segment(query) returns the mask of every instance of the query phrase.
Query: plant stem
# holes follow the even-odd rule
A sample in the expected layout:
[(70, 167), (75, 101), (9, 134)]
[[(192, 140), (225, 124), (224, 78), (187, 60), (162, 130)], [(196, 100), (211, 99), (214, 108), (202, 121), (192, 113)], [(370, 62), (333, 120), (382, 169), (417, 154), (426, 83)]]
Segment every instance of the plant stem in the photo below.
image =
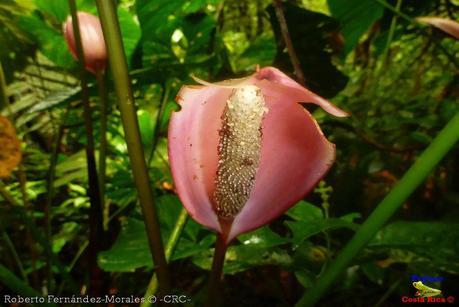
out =
[(113, 1), (108, 1), (98, 0), (96, 1), (108, 50), (110, 65), (114, 80), (116, 93), (118, 97), (118, 104), (121, 115), (130, 160), (135, 184), (137, 188), (146, 227), (149, 244), (156, 272), (158, 277), (160, 292), (162, 294), (166, 294), (170, 287), (166, 260), (161, 236), (160, 229), (147, 167), (141, 141), (133, 94), (128, 73), (128, 69), (118, 20), (117, 18), (115, 6)]
[[(68, 113), (69, 113), (68, 108), (65, 113), (61, 124), (55, 137), (50, 160), (50, 165), (48, 174), (47, 179), (47, 195), (45, 204), (44, 209), (45, 231), (45, 238), (48, 242), (52, 242), (51, 219), (52, 221), (51, 212), (51, 208), (53, 203), (54, 193), (54, 183), (56, 175), (56, 170), (58, 158), (60, 144), (61, 144), (64, 131), (64, 127)], [(51, 290), (54, 286), (54, 283), (51, 266), (52, 267), (51, 255), (47, 252), (46, 271), (46, 278), (48, 286)]]
[(79, 23), (77, 15), (76, 0), (69, 0), (69, 5), (72, 18), (72, 23), (75, 40), (75, 44), (78, 57), (82, 95), (84, 110), (85, 127), (87, 140), (86, 147), (86, 152), (89, 188), (90, 207), (89, 226), (89, 247), (88, 260), (90, 271), (90, 294), (93, 295), (101, 294), (100, 276), (102, 272), (97, 265), (97, 253), (100, 248), (100, 241), (102, 234), (102, 215), (99, 190), (97, 170), (94, 153), (94, 146), (93, 131), (91, 115), (91, 110), (89, 102), (89, 93), (87, 83), (86, 75), (84, 54), (79, 27)]
[(20, 272), (24, 282), (28, 285), (29, 284), (26, 272), (25, 273), (24, 267), (15, 247), (7, 233), (3, 230), (2, 235), (3, 239), (10, 250), (11, 254), (13, 257)]
[(0, 64), (0, 109), (2, 109), (8, 107), (9, 107), (7, 91), (6, 79), (5, 78), (4, 72), (1, 61)]
[(305, 85), (306, 81), (304, 74), (301, 68), (301, 65), (294, 48), (289, 32), (286, 20), (284, 14), (281, 0), (274, 0), (273, 2), (276, 14), (280, 27), (281, 32), (289, 54), (290, 60), (293, 66), (297, 79), (300, 84)]
[(215, 248), (214, 255), (208, 286), (208, 295), (205, 307), (206, 306), (208, 307), (219, 306), (219, 299), (220, 286), (224, 263), (227, 247), (226, 239), (221, 234), (217, 234), (217, 240), (215, 244)]
[(332, 284), (342, 271), (349, 265), (352, 260), (385, 224), (410, 195), (425, 179), (435, 167), (459, 139), (459, 113), (457, 113), (440, 132), (430, 145), (424, 151), (417, 160), (404, 175), (398, 183), (381, 202), (361, 226), (352, 239), (350, 240), (313, 287), (300, 299), (297, 306), (312, 306), (316, 303)]
[[(165, 250), (166, 260), (170, 261), (179, 239), (183, 229), (186, 224), (188, 216), (187, 211), (182, 208), (182, 209), (172, 231), (167, 243)], [(157, 292), (158, 285), (158, 281), (154, 273), (151, 279), (148, 286), (144, 296), (145, 300), (140, 306), (143, 307), (148, 307), (152, 305), (147, 298), (153, 295)]]
[[(97, 70), (96, 75), (98, 86), (100, 102), (100, 138), (99, 161), (99, 167), (98, 172), (99, 178), (99, 188), (101, 207), (102, 212), (105, 213), (105, 208), (106, 204), (105, 199), (105, 192), (106, 170), (107, 141), (107, 125), (108, 103), (107, 91), (105, 81), (104, 74), (104, 70)], [(103, 229), (107, 231), (108, 222), (103, 213)]]
[[(4, 266), (0, 264), (0, 281), (10, 289), (16, 293), (24, 297), (41, 297), (41, 294), (26, 284)], [(44, 303), (40, 305), (45, 306), (57, 306), (52, 303), (46, 303), (46, 298)]]
[(164, 93), (158, 109), (158, 112), (156, 118), (154, 130), (154, 134), (152, 142), (152, 148), (149, 155), (148, 160), (148, 166), (150, 166), (154, 156), (155, 152), (159, 139), (159, 135), (161, 128), (161, 126), (162, 118), (164, 114), (164, 110), (170, 95), (170, 86), (168, 81), (166, 79)]
[[(398, 15), (394, 14), (391, 21), (388, 37), (386, 43), (386, 44), (382, 58), (383, 59), (382, 64), (382, 68), (386, 68), (388, 64), (388, 57), (390, 48), (394, 35), (397, 22)], [(402, 0), (397, 0), (396, 7), (395, 9), (399, 12), (402, 4)]]

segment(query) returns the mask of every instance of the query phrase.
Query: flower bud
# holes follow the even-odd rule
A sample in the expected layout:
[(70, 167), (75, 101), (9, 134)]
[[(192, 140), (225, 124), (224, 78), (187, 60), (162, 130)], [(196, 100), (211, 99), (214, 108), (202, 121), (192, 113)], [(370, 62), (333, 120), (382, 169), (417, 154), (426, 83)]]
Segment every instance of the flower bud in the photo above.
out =
[[(107, 53), (101, 24), (98, 17), (85, 12), (77, 12), (80, 34), (83, 48), (85, 64), (86, 69), (94, 74), (99, 70), (104, 70), (107, 62)], [(75, 37), (72, 22), (72, 17), (69, 16), (63, 26), (63, 33), (72, 56), (76, 59), (78, 59), (77, 55)]]

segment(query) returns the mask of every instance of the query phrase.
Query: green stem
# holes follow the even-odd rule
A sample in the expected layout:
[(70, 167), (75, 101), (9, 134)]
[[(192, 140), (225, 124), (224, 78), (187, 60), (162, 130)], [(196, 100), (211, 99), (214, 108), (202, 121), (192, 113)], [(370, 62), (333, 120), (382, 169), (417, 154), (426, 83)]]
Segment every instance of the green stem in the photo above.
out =
[(217, 234), (217, 240), (215, 246), (214, 255), (208, 286), (207, 300), (205, 306), (208, 307), (218, 306), (220, 302), (219, 297), (221, 280), (227, 247), (226, 238), (221, 235), (222, 234)]
[[(56, 176), (56, 170), (58, 158), (60, 144), (61, 144), (64, 131), (64, 127), (68, 113), (69, 113), (68, 108), (65, 113), (61, 124), (55, 137), (50, 160), (50, 165), (48, 174), (47, 179), (47, 195), (45, 204), (44, 209), (45, 231), (45, 237), (48, 242), (52, 242), (51, 219), (52, 221), (51, 213), (51, 209), (53, 202), (55, 192), (54, 187), (54, 183)], [(54, 286), (54, 281), (52, 273), (52, 266), (51, 255), (47, 253), (46, 270), (46, 278), (48, 285), (48, 287), (52, 289)]]
[[(105, 209), (106, 204), (105, 199), (106, 166), (107, 144), (107, 124), (108, 102), (107, 92), (105, 80), (104, 75), (104, 70), (97, 70), (96, 75), (98, 86), (100, 102), (100, 139), (99, 162), (99, 167), (98, 172), (99, 178), (99, 189), (101, 205), (101, 209), (103, 213), (105, 213)], [(103, 226), (104, 230), (107, 230), (108, 222), (105, 214), (103, 215)]]
[(166, 294), (170, 287), (166, 261), (154, 199), (144, 153), (142, 148), (138, 123), (135, 107), (135, 103), (128, 73), (128, 68), (114, 2), (110, 1), (97, 0), (96, 1), (108, 50), (110, 65), (114, 80), (116, 93), (118, 98), (118, 104), (121, 115), (133, 175), (146, 226), (149, 244), (156, 272), (158, 277), (160, 290), (160, 294)]
[(8, 107), (9, 107), (7, 91), (6, 79), (5, 78), (4, 72), (1, 61), (0, 64), (0, 109), (2, 109)]
[(91, 110), (89, 102), (89, 94), (86, 76), (84, 52), (82, 44), (78, 18), (77, 13), (76, 0), (69, 0), (69, 5), (72, 18), (72, 23), (75, 40), (75, 45), (78, 57), (81, 86), (82, 92), (81, 92), (84, 109), (84, 115), (86, 135), (87, 139), (86, 148), (87, 167), (88, 173), (90, 206), (89, 223), (89, 250), (88, 257), (90, 277), (90, 294), (94, 295), (101, 294), (101, 280), (100, 276), (102, 272), (97, 265), (97, 253), (100, 248), (100, 240), (102, 236), (102, 215), (97, 171), (94, 152), (94, 148), (93, 129), (91, 115)]
[(453, 117), (411, 167), (405, 174), (398, 183), (382, 201), (361, 226), (352, 239), (351, 239), (313, 287), (302, 297), (296, 306), (312, 306), (316, 303), (332, 284), (342, 271), (349, 265), (352, 260), (385, 224), (410, 195), (425, 179), (435, 167), (459, 139), (459, 113)]
[[(31, 297), (29, 298), (41, 297), (41, 294), (26, 284), (14, 274), (5, 267), (0, 264), (0, 281), (10, 289), (16, 293), (24, 297)], [(57, 306), (51, 303), (47, 303), (46, 297), (43, 303), (39, 306)]]
[(163, 117), (165, 107), (169, 98), (170, 92), (170, 86), (168, 82), (166, 80), (165, 84), (165, 87), (163, 97), (160, 103), (160, 104), (156, 118), (154, 130), (154, 134), (152, 142), (152, 148), (149, 155), (148, 161), (148, 165), (150, 166), (154, 156), (155, 152), (159, 139), (159, 135), (161, 128), (162, 117)]
[(25, 271), (21, 260), (14, 245), (11, 240), (7, 233), (4, 230), (2, 234), (3, 238), (3, 239), (10, 250), (11, 254), (13, 257), (20, 272), (22, 277), (25, 284), (29, 284), (28, 281), (27, 275)]
[[(390, 47), (391, 44), (393, 39), (396, 27), (398, 15), (394, 14), (391, 21), (389, 32), (384, 51), (382, 59), (383, 59), (382, 66), (382, 67), (386, 67), (388, 63), (388, 58)], [(402, 0), (397, 0), (396, 6), (395, 9), (399, 12), (402, 4)]]
[[(188, 215), (186, 210), (182, 208), (182, 209), (176, 222), (166, 245), (165, 252), (167, 262), (170, 260), (176, 247), (181, 234), (187, 221)], [(151, 278), (145, 294), (144, 296), (145, 300), (140, 306), (143, 307), (148, 307), (152, 305), (147, 298), (153, 295), (157, 292), (158, 282), (155, 274), (153, 274), (152, 278)]]

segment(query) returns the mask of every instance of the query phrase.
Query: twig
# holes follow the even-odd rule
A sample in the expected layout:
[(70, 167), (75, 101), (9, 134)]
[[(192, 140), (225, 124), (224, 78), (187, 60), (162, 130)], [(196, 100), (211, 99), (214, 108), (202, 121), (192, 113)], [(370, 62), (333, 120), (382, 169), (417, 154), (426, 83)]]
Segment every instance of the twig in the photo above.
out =
[(289, 54), (290, 60), (293, 66), (295, 73), (296, 77), (300, 84), (305, 85), (306, 81), (298, 58), (295, 51), (288, 29), (287, 23), (284, 14), (282, 6), (281, 0), (274, 0), (273, 2), (276, 14), (280, 27), (281, 32)]

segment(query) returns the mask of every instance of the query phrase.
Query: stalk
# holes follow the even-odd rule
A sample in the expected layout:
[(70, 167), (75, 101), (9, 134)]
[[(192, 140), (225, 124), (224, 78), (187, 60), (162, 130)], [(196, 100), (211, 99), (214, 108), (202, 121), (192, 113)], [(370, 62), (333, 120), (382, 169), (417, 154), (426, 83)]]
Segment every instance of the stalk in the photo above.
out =
[[(64, 132), (64, 124), (66, 120), (68, 113), (68, 109), (63, 116), (63, 120), (59, 128), (56, 136), (54, 142), (51, 155), (50, 161), (50, 165), (48, 174), (47, 179), (47, 193), (46, 200), (44, 208), (45, 232), (45, 238), (48, 242), (52, 242), (51, 219), (51, 209), (55, 192), (54, 187), (54, 183), (56, 176), (56, 170), (59, 151), (60, 144), (61, 144)], [(48, 252), (47, 254), (46, 269), (46, 278), (49, 289), (54, 289), (54, 281), (51, 268), (52, 265), (51, 256)]]
[(416, 188), (420, 185), (447, 153), (456, 143), (459, 139), (459, 113), (457, 113), (440, 132), (428, 147), (424, 151), (417, 160), (404, 175), (398, 183), (381, 202), (363, 224), (320, 278), (300, 300), (296, 306), (313, 306), (319, 300), (345, 268), (349, 265), (352, 260), (385, 224)]
[(283, 10), (281, 0), (274, 0), (273, 4), (275, 10), (276, 16), (278, 20), (281, 32), (289, 54), (290, 60), (294, 69), (296, 77), (300, 84), (305, 85), (306, 81), (303, 71), (302, 71), (300, 62), (293, 45), (289, 32), (287, 24)]
[[(16, 293), (17, 293), (23, 297), (36, 298), (40, 298), (41, 294), (26, 284), (14, 274), (1, 264), (0, 265), (0, 281), (10, 289)], [(46, 306), (57, 306), (52, 303), (48, 303), (45, 297), (43, 303), (39, 305)]]
[(82, 92), (82, 98), (84, 109), (85, 128), (87, 137), (86, 152), (88, 174), (89, 188), (90, 207), (89, 226), (89, 248), (88, 259), (90, 271), (90, 294), (97, 295), (100, 290), (101, 271), (97, 265), (97, 253), (100, 248), (100, 239), (102, 236), (102, 216), (97, 171), (94, 152), (94, 148), (93, 129), (91, 115), (91, 110), (89, 102), (89, 93), (87, 84), (83, 46), (82, 45), (76, 6), (75, 0), (69, 0), (69, 4), (72, 20), (73, 29), (75, 37), (75, 42), (78, 59)]
[[(177, 220), (167, 243), (165, 251), (166, 259), (169, 262), (177, 245), (179, 239), (182, 232), (187, 221), (188, 215), (186, 210), (182, 208), (182, 209)], [(148, 298), (153, 295), (157, 292), (158, 285), (158, 281), (155, 273), (151, 278), (148, 286), (144, 296), (145, 300), (140, 306), (143, 307), (147, 307), (151, 306), (151, 302), (149, 302)]]
[[(398, 15), (394, 14), (391, 21), (389, 32), (382, 58), (383, 59), (382, 66), (384, 68), (386, 68), (388, 63), (388, 58), (390, 47), (391, 44), (393, 39), (397, 23), (397, 21)], [(400, 11), (402, 3), (402, 0), (397, 0), (396, 7), (394, 8), (398, 11)]]
[(7, 87), (4, 73), (3, 68), (1, 62), (0, 63), (0, 109), (2, 109), (8, 107), (9, 107), (7, 91)]
[(138, 122), (135, 107), (135, 103), (128, 73), (128, 69), (119, 24), (116, 13), (116, 9), (113, 1), (109, 1), (97, 0), (96, 2), (107, 46), (111, 70), (113, 75), (114, 82), (126, 140), (135, 184), (137, 188), (139, 200), (142, 208), (150, 248), (159, 283), (160, 293), (165, 295), (170, 288), (166, 261), (157, 214), (155, 207), (152, 188), (151, 189), (150, 180), (140, 137)]
[(3, 230), (2, 235), (3, 239), (10, 250), (12, 256), (17, 265), (20, 272), (23, 280), (25, 284), (29, 285), (28, 279), (24, 267), (15, 247), (10, 238), (8, 234), (4, 231)]
[[(99, 188), (101, 207), (102, 212), (105, 212), (105, 193), (106, 171), (107, 140), (107, 122), (108, 104), (108, 100), (105, 79), (103, 70), (97, 70), (96, 75), (98, 86), (100, 102), (100, 135), (99, 164), (98, 174), (99, 184)], [(107, 231), (107, 222), (104, 213), (103, 216), (103, 229)]]
[(222, 275), (224, 262), (227, 249), (227, 245), (226, 240), (221, 234), (217, 234), (217, 240), (215, 246), (214, 256), (210, 276), (208, 286), (208, 295), (207, 300), (205, 306), (208, 307), (218, 306), (219, 302), (220, 284)]

